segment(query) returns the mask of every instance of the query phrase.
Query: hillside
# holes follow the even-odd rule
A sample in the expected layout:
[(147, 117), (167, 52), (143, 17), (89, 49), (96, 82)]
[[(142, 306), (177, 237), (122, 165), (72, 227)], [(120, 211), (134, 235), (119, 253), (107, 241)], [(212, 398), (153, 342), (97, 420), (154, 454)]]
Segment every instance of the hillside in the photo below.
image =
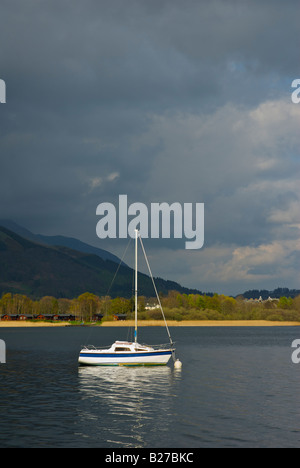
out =
[[(101, 296), (106, 295), (111, 285), (114, 276), (118, 267), (118, 263), (100, 258), (98, 255), (90, 254), (60, 246), (49, 246), (29, 240), (4, 227), (0, 227), (0, 295), (6, 292), (19, 293), (24, 294), (32, 298), (40, 298), (47, 295), (59, 298), (73, 298), (87, 291)], [(133, 270), (126, 266), (121, 265), (117, 276), (112, 287), (109, 292), (110, 296), (115, 297), (120, 296), (128, 298), (132, 296), (133, 288)], [(181, 293), (201, 293), (198, 291), (187, 289), (174, 282), (157, 278), (156, 283), (159, 291), (166, 294), (171, 290), (176, 290)], [(150, 277), (140, 273), (139, 280), (140, 288), (139, 295), (154, 296), (153, 286)]]
[(10, 220), (4, 219), (0, 219), (0, 225), (24, 238), (40, 244), (48, 245), (53, 246), (60, 246), (67, 247), (74, 250), (85, 253), (97, 255), (104, 260), (110, 260), (119, 264), (120, 259), (111, 253), (103, 249), (89, 245), (75, 238), (58, 235), (56, 236), (47, 236), (39, 234), (35, 234), (30, 231), (22, 226)]

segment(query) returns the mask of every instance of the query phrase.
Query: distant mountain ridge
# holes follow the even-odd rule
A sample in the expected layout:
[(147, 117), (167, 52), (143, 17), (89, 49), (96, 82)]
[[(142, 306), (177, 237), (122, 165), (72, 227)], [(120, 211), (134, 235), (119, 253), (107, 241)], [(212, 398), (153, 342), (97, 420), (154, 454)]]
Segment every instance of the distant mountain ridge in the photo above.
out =
[[(7, 292), (26, 294), (34, 298), (39, 298), (49, 294), (58, 297), (73, 298), (87, 291), (102, 295), (106, 294), (120, 262), (118, 257), (102, 249), (91, 246), (77, 239), (63, 236), (48, 236), (35, 234), (10, 220), (0, 220), (0, 294)], [(110, 292), (111, 297), (131, 297), (133, 278), (133, 270), (122, 262), (115, 284)], [(240, 295), (247, 299), (268, 299), (268, 297), (277, 298), (284, 296), (293, 298), (300, 295), (300, 290), (285, 288), (278, 288), (272, 291), (266, 290), (249, 290)], [(156, 278), (156, 284), (159, 291), (165, 294), (172, 290), (188, 294), (206, 294), (198, 290), (186, 288), (173, 281)], [(140, 274), (140, 295), (150, 296), (154, 295), (151, 281), (149, 276)]]
[(35, 242), (44, 244), (52, 246), (62, 246), (70, 248), (84, 253), (88, 253), (96, 255), (105, 260), (110, 260), (120, 264), (120, 259), (116, 256), (105, 250), (97, 247), (92, 246), (74, 238), (63, 236), (58, 235), (54, 236), (48, 236), (39, 234), (35, 234), (25, 228), (10, 220), (0, 219), (0, 225), (25, 238)]
[[(108, 293), (112, 297), (121, 297), (130, 298), (133, 294), (133, 283), (134, 271), (127, 266), (121, 264), (114, 282), (112, 282), (119, 264), (109, 259), (104, 259), (97, 255), (72, 249), (66, 246), (51, 246), (28, 239), (28, 234), (25, 230), (26, 238), (0, 225), (0, 295), (7, 292), (24, 294), (35, 299), (45, 296), (53, 296), (57, 298), (74, 298), (85, 292), (90, 292), (102, 296)], [(175, 282), (157, 278), (156, 282), (157, 290), (165, 294), (171, 290), (175, 290), (181, 293), (192, 294), (203, 294), (199, 291), (183, 287)], [(139, 274), (139, 294), (150, 297), (154, 296), (151, 278), (144, 274)]]

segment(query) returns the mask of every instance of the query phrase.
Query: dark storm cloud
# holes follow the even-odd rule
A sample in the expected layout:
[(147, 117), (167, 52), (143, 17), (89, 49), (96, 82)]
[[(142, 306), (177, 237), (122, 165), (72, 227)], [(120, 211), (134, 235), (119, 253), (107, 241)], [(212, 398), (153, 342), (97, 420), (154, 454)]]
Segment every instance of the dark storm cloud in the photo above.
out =
[[(116, 201), (120, 193), (128, 194), (130, 201), (205, 202), (207, 206), (206, 236), (208, 249), (223, 244), (223, 250), (214, 249), (216, 265), (226, 270), (229, 282), (234, 280), (232, 273), (238, 258), (240, 270), (254, 252), (241, 253), (241, 247), (269, 245), (278, 240), (295, 239), (298, 234), (293, 206), (299, 199), (299, 160), (298, 117), (296, 107), (290, 107), (290, 82), (299, 75), (298, 46), (298, 1), (286, 1), (147, 1), (73, 1), (3, 0), (1, 4), (0, 57), (0, 77), (7, 83), (7, 104), (0, 107), (1, 217), (11, 218), (33, 230), (46, 233), (71, 235), (95, 243), (96, 206), (103, 201)], [(198, 286), (193, 261), (189, 256), (191, 272), (183, 282)], [(215, 267), (206, 281), (225, 284), (224, 275), (218, 276)], [(286, 221), (282, 222), (282, 210), (288, 214)], [(262, 271), (256, 263), (250, 271)], [(255, 279), (245, 273), (245, 282)], [(112, 251), (117, 245), (107, 243)], [(294, 251), (289, 243), (288, 252)]]

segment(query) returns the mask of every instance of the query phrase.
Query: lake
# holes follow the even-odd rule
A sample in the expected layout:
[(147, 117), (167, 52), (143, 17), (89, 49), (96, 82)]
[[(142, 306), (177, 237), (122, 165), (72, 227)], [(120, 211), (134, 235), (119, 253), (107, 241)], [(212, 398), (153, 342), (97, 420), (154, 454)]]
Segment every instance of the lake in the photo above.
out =
[[(300, 364), (293, 364), (291, 358), (293, 341), (300, 338), (300, 329), (296, 327), (171, 327), (170, 331), (177, 348), (176, 356), (183, 362), (182, 370), (174, 370), (173, 366), (149, 368), (78, 367), (77, 360), (81, 345), (90, 344), (101, 346), (111, 345), (114, 340), (128, 340), (128, 330), (120, 328), (82, 327), (60, 328), (0, 328), (0, 339), (5, 340), (7, 351), (7, 364), (0, 364), (0, 448), (16, 447), (141, 448), (300, 447)], [(139, 342), (151, 344), (167, 343), (165, 329), (158, 327), (141, 327), (139, 331)]]

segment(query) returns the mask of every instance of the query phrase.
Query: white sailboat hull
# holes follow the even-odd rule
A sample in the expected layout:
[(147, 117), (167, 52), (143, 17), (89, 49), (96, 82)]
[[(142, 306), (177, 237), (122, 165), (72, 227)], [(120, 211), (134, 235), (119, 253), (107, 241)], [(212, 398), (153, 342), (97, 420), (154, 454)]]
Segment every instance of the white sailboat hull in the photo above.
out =
[(86, 348), (82, 349), (79, 356), (79, 364), (91, 366), (148, 366), (167, 365), (172, 355), (173, 351), (172, 349), (161, 349), (155, 350), (152, 348), (146, 348), (140, 351), (137, 351), (135, 345), (130, 344), (131, 351), (115, 351), (116, 344), (111, 349), (105, 350), (91, 348), (93, 349)]

